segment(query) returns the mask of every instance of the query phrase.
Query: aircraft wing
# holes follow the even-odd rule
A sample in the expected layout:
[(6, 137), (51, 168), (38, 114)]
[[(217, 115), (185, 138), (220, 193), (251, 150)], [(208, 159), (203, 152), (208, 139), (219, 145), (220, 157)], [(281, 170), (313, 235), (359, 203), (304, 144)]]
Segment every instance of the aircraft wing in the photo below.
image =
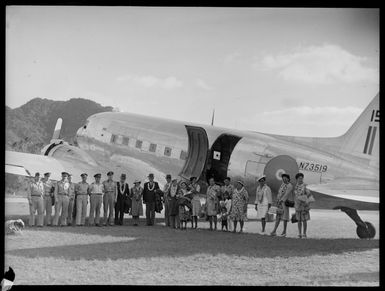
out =
[(363, 202), (375, 203), (379, 203), (379, 184), (378, 180), (374, 180), (352, 177), (350, 178), (344, 178), (336, 179), (327, 183), (323, 184), (312, 184), (307, 186), (309, 190), (321, 193), (327, 195), (335, 197)]
[[(131, 188), (135, 179), (140, 179), (143, 185), (149, 173), (154, 173), (157, 181), (159, 182), (160, 187), (163, 187), (165, 180), (165, 174), (149, 164), (134, 158), (114, 156), (110, 159), (101, 160), (97, 163), (89, 157), (86, 159), (81, 159), (82, 153), (74, 157), (66, 148), (65, 152), (67, 155), (62, 155), (57, 157), (10, 151), (6, 151), (5, 168), (5, 172), (22, 176), (33, 177), (35, 172), (39, 172), (41, 176), (46, 172), (51, 172), (51, 180), (61, 180), (61, 172), (65, 171), (73, 175), (72, 182), (81, 182), (80, 173), (87, 173), (89, 177), (89, 182), (93, 182), (93, 175), (97, 173), (102, 173), (103, 180), (109, 170), (115, 173), (114, 179), (119, 180), (121, 172), (127, 175), (126, 181)], [(77, 149), (72, 148), (72, 153)]]
[(81, 173), (85, 172), (89, 173), (98, 171), (94, 167), (82, 162), (77, 163), (73, 161), (67, 161), (63, 159), (59, 159), (54, 157), (35, 154), (25, 153), (20, 152), (6, 151), (5, 164), (5, 172), (8, 173), (30, 177), (34, 176), (35, 172), (39, 172), (41, 176), (46, 172), (51, 172), (51, 179), (56, 180), (61, 180), (61, 172), (65, 171), (71, 173), (75, 177), (79, 177)]

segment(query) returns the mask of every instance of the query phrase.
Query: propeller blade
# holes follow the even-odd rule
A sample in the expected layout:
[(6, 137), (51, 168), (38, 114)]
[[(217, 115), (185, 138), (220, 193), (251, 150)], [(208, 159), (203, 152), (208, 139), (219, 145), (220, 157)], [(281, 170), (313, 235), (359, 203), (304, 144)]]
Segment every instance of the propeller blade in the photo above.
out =
[(51, 141), (51, 143), (53, 139), (54, 140), (60, 139), (60, 135), (62, 123), (62, 118), (58, 118), (56, 123), (53, 135)]

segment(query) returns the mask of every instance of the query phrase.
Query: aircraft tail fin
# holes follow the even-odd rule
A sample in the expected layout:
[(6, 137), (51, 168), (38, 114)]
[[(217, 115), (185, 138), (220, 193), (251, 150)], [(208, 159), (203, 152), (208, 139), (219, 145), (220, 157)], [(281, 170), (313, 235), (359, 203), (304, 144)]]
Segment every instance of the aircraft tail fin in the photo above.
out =
[(379, 99), (379, 92), (365, 109), (362, 113), (345, 134), (338, 138), (341, 139), (340, 150), (342, 152), (351, 154), (371, 160), (378, 160), (379, 154), (379, 124), (380, 120)]

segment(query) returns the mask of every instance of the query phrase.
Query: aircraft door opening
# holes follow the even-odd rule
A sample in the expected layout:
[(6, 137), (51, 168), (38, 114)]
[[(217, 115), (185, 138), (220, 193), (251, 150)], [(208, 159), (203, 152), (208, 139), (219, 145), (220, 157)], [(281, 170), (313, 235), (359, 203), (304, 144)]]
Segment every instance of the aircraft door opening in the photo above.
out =
[(180, 176), (186, 179), (188, 179), (193, 176), (197, 177), (199, 179), (201, 175), (205, 165), (208, 152), (208, 140), (206, 130), (200, 127), (189, 126), (185, 125), (188, 135), (188, 156), (184, 167), (179, 175)]
[(214, 177), (215, 181), (223, 181), (227, 175), (230, 158), (233, 151), (236, 145), (242, 137), (226, 134), (221, 134), (216, 140), (213, 144), (210, 153), (208, 160), (207, 167), (206, 178)]

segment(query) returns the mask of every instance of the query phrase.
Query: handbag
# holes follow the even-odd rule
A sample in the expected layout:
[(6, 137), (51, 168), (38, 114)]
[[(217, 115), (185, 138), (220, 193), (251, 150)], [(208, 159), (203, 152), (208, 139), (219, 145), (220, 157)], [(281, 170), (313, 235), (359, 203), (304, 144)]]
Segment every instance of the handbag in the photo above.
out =
[(298, 221), (296, 217), (296, 215), (294, 212), (291, 217), (291, 222), (293, 223), (297, 223)]
[(268, 222), (274, 222), (275, 221), (274, 216), (274, 214), (267, 213), (265, 217), (267, 223)]
[(290, 200), (286, 200), (285, 202), (285, 206), (290, 207), (294, 207), (294, 201)]
[(315, 202), (314, 196), (312, 195), (310, 195), (307, 199), (307, 203), (311, 203)]
[(279, 209), (275, 206), (271, 206), (268, 211), (268, 214), (277, 214), (277, 209)]
[(129, 209), (130, 210), (132, 206), (132, 202), (131, 198), (130, 198), (127, 196), (126, 195), (124, 202), (124, 208), (123, 212), (125, 213), (129, 213)]

